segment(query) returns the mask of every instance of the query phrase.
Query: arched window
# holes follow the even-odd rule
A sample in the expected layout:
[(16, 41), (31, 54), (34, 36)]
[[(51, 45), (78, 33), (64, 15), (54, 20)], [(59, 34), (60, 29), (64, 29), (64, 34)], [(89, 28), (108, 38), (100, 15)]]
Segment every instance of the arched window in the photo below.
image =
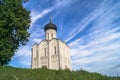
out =
[(53, 33), (51, 33), (51, 38), (53, 38)]
[(54, 54), (56, 54), (56, 46), (54, 46)]
[(44, 48), (44, 56), (47, 56), (46, 52), (46, 48)]
[(38, 50), (36, 50), (36, 54), (38, 54)]
[(47, 33), (48, 37), (48, 41), (49, 39), (49, 33)]
[(38, 57), (38, 50), (36, 50), (36, 60)]

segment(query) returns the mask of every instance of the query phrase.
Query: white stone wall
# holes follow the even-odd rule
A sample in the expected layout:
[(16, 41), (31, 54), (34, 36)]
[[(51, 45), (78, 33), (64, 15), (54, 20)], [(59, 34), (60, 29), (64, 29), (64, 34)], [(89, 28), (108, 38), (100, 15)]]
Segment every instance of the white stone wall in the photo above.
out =
[(49, 52), (50, 56), (49, 54), (50, 58), (49, 56), (50, 62), (50, 67), (48, 68), (53, 69), (57, 69), (58, 71), (59, 67), (58, 54), (58, 43), (56, 39), (52, 39), (49, 43)]
[(38, 45), (36, 44), (34, 44), (32, 50), (32, 68), (37, 68), (38, 64), (37, 63), (38, 59), (37, 61), (37, 57), (38, 53), (37, 55)]
[[(45, 40), (43, 41), (39, 44), (37, 44), (33, 45), (32, 62), (32, 68), (43, 68), (41, 67), (45, 66), (50, 69), (57, 69), (55, 70), (62, 69), (66, 69), (66, 68), (71, 70), (70, 55), (70, 49), (65, 43), (60, 40), (54, 39), (53, 39), (49, 41)], [(46, 53), (45, 51), (46, 48)]]
[(61, 68), (64, 69), (70, 69), (71, 70), (70, 56), (70, 51), (69, 53), (70, 48), (63, 42), (60, 40), (59, 39), (60, 52), (60, 60)]
[(48, 55), (49, 57), (48, 52), (48, 42), (46, 41), (42, 41), (39, 45), (38, 52), (39, 50), (39, 58), (38, 62), (39, 66), (37, 67), (42, 68), (44, 66), (46, 66), (48, 69)]

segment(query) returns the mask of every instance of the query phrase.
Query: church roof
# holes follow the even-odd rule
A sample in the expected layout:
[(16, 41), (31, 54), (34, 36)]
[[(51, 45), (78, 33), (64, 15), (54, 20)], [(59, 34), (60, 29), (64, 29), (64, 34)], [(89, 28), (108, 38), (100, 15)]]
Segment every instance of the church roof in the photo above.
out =
[(46, 31), (48, 29), (53, 29), (57, 31), (57, 26), (56, 25), (52, 23), (52, 19), (50, 17), (50, 22), (49, 23), (45, 25), (44, 31)]

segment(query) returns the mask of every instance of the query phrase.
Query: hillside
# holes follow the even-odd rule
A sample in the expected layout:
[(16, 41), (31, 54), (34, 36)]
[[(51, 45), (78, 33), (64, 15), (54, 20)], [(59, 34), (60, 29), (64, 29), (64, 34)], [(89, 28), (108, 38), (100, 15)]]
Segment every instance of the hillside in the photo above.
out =
[(101, 75), (102, 74), (95, 73), (91, 73), (83, 70), (77, 71), (71, 71), (73, 72), (66, 70), (62, 70), (64, 71), (60, 70), (56, 71), (57, 70), (40, 69), (27, 69), (17, 68), (6, 66), (0, 66), (0, 80), (120, 80), (120, 77), (119, 79), (117, 78), (113, 78)]

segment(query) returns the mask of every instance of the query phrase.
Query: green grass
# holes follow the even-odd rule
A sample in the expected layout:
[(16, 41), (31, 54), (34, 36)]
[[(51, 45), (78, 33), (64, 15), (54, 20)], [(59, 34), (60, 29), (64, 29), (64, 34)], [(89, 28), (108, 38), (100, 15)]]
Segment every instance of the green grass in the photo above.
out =
[(77, 71), (60, 70), (56, 71), (58, 70), (41, 69), (30, 69), (16, 68), (8, 66), (0, 66), (0, 80), (120, 80), (120, 78), (114, 78), (106, 76), (100, 75), (102, 74), (95, 73), (91, 73), (83, 70)]

